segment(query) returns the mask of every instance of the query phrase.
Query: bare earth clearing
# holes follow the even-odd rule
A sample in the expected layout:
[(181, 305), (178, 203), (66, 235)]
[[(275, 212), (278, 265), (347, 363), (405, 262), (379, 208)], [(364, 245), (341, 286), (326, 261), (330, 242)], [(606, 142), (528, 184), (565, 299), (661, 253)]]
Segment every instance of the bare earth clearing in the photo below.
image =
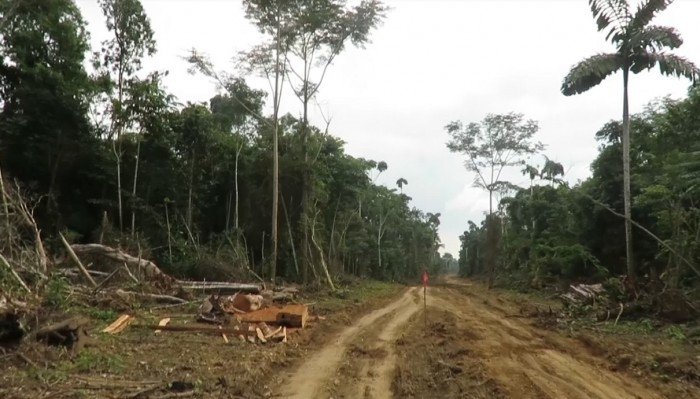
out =
[[(615, 398), (700, 398), (700, 348), (692, 341), (671, 340), (662, 328), (649, 332), (628, 329), (645, 323), (622, 322), (610, 331), (613, 321), (586, 326), (579, 324), (561, 331), (556, 323), (557, 311), (535, 316), (522, 309), (557, 307), (556, 301), (505, 291), (486, 289), (482, 284), (452, 277), (428, 289), (427, 314), (423, 309), (423, 289), (365, 280), (351, 284), (337, 292), (309, 292), (300, 300), (311, 305), (313, 314), (325, 316), (292, 335), (288, 344), (251, 344), (235, 339), (226, 344), (221, 337), (196, 333), (154, 333), (147, 329), (130, 328), (115, 336), (99, 332), (118, 315), (114, 311), (75, 309), (70, 312), (91, 316), (89, 331), (95, 342), (77, 353), (25, 340), (19, 348), (0, 349), (0, 399), (60, 398), (65, 399), (130, 398), (136, 399), (193, 398), (423, 398)], [(139, 322), (152, 324), (167, 316), (177, 324), (192, 323), (197, 304), (192, 308), (151, 312), (147, 308), (134, 311)]]
[(629, 398), (700, 397), (697, 390), (693, 388), (671, 390), (621, 371), (613, 371), (616, 367), (604, 358), (594, 356), (589, 348), (579, 340), (563, 337), (560, 333), (537, 328), (523, 318), (513, 316), (512, 305), (482, 287), (457, 279), (449, 279), (448, 284), (428, 289), (428, 334), (425, 334), (422, 289), (410, 288), (387, 306), (369, 313), (341, 332), (323, 347), (306, 357), (299, 367), (281, 378), (272, 396), (288, 398), (387, 398), (395, 397), (556, 398)]

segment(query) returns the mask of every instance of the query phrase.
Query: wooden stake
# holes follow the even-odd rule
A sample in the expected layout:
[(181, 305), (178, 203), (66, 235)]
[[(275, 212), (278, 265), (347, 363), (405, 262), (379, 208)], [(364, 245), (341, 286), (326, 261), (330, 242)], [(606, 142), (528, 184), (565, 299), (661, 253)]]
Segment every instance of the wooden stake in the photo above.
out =
[[(222, 333), (221, 335), (225, 343), (228, 344), (229, 342), (229, 341), (225, 333)], [(218, 327), (221, 331), (222, 327), (221, 325), (220, 325)]]
[(69, 254), (69, 255), (77, 265), (82, 273), (88, 280), (95, 289), (99, 286), (97, 284), (87, 271), (80, 260), (63, 235), (59, 231), (59, 235), (62, 241), (62, 242)]
[(12, 267), (6, 259), (6, 258), (1, 255), (3, 254), (0, 254), (0, 261), (6, 266), (10, 273), (25, 290), (29, 293), (31, 293), (31, 291), (24, 281), (21, 278)]

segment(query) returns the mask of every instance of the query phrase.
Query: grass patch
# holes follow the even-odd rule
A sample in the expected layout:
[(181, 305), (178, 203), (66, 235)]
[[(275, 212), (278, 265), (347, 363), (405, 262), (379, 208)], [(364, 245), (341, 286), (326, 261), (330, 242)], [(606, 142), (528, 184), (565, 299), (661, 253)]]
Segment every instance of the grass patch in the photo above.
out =
[(641, 320), (629, 321), (622, 321), (615, 325), (614, 322), (607, 322), (603, 324), (601, 330), (606, 333), (618, 335), (627, 334), (649, 336), (658, 328), (653, 321), (649, 319), (639, 319)]
[(92, 319), (108, 322), (113, 322), (118, 316), (119, 318), (119, 313), (113, 310), (96, 308), (94, 307), (83, 307), (75, 309), (77, 313), (87, 316)]
[(121, 357), (114, 355), (109, 355), (86, 349), (82, 351), (72, 363), (71, 368), (80, 373), (86, 373), (90, 372), (95, 373), (119, 373), (125, 370), (124, 363)]
[(334, 292), (330, 292), (326, 295), (318, 297), (315, 307), (320, 313), (330, 313), (344, 308), (351, 304), (358, 304), (392, 296), (399, 292), (405, 286), (395, 283), (385, 282), (373, 280), (363, 280), (340, 288)]

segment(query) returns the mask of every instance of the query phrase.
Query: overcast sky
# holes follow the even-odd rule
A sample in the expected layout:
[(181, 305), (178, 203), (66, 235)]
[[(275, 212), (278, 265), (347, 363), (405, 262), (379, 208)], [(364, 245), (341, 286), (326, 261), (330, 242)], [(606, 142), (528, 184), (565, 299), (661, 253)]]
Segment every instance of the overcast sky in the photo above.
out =
[[(562, 79), (572, 65), (584, 57), (613, 49), (596, 29), (586, 0), (489, 0), (435, 1), (402, 0), (386, 2), (391, 8), (384, 23), (372, 35), (372, 42), (364, 49), (349, 48), (336, 59), (321, 88), (317, 101), (325, 114), (332, 117), (330, 132), (346, 141), (348, 153), (388, 163), (389, 168), (377, 181), (393, 188), (401, 176), (409, 182), (403, 191), (413, 198), (413, 204), (424, 211), (442, 213), (440, 235), (447, 251), (457, 256), (460, 236), (470, 219), (479, 222), (488, 208), (488, 195), (472, 186), (473, 177), (463, 168), (462, 157), (447, 150), (444, 126), (452, 120), (479, 121), (488, 113), (520, 112), (540, 122), (539, 140), (546, 144), (545, 154), (564, 165), (567, 180), (573, 183), (590, 176), (589, 165), (598, 152), (594, 134), (606, 121), (622, 116), (622, 77), (618, 74), (581, 96), (565, 97), (558, 92)], [(156, 35), (158, 53), (144, 65), (146, 70), (168, 70), (167, 88), (181, 103), (206, 101), (216, 93), (216, 87), (205, 78), (189, 75), (183, 57), (191, 47), (208, 54), (219, 69), (231, 71), (232, 56), (262, 41), (256, 29), (245, 19), (239, 0), (142, 0)], [(656, 19), (656, 24), (671, 25), (679, 30), (686, 43), (675, 52), (700, 63), (700, 0), (678, 0)], [(660, 75), (656, 71), (637, 74), (630, 79), (631, 112), (639, 112), (650, 100), (669, 95), (676, 99), (684, 96), (689, 82)], [(95, 49), (107, 36), (104, 20), (95, 0), (77, 0), (89, 27)], [(281, 108), (298, 116), (301, 104), (290, 96)], [(517, 170), (509, 174), (515, 183), (527, 185), (527, 181)], [(315, 125), (325, 125), (317, 108), (310, 116)], [(251, 85), (263, 89), (267, 87), (263, 81), (251, 80)]]

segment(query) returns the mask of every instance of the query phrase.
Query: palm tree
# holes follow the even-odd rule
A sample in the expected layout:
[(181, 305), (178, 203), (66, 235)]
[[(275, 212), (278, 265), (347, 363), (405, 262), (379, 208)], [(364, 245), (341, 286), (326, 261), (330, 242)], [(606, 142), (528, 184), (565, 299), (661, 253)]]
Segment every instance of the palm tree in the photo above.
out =
[(630, 121), (628, 101), (628, 90), (629, 72), (636, 73), (653, 68), (658, 64), (662, 74), (683, 77), (693, 80), (700, 74), (697, 67), (686, 59), (666, 52), (663, 50), (678, 48), (683, 42), (675, 28), (650, 25), (656, 14), (669, 6), (674, 0), (643, 0), (633, 14), (628, 0), (589, 0), (590, 7), (598, 27), (598, 31), (608, 30), (606, 39), (616, 46), (617, 51), (613, 53), (602, 53), (587, 58), (575, 65), (564, 79), (561, 89), (562, 93), (567, 96), (582, 93), (602, 82), (605, 78), (621, 70), (623, 77), (623, 186), (626, 246), (627, 273), (632, 288), (636, 286), (635, 270), (632, 247), (630, 181)]
[(396, 183), (399, 188), (400, 188), (402, 194), (402, 190), (403, 186), (408, 184), (407, 180), (404, 178), (399, 178)]

